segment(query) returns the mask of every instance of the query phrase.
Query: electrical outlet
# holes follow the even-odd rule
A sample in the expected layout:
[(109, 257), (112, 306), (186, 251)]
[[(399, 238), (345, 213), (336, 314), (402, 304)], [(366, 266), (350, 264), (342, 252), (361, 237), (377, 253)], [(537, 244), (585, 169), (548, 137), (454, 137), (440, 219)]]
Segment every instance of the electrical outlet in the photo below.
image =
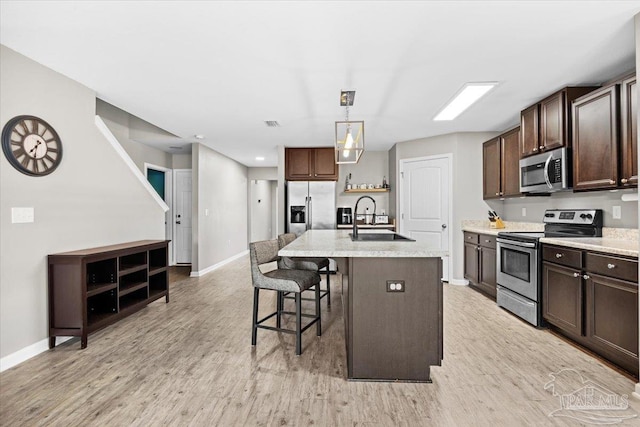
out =
[(526, 217), (526, 207), (522, 207), (522, 216), (525, 217)]
[(613, 215), (613, 219), (621, 219), (621, 206), (613, 206), (613, 210), (612, 215)]
[(11, 213), (12, 223), (34, 223), (34, 207), (11, 207)]
[(405, 282), (402, 280), (388, 280), (386, 283), (386, 291), (389, 292), (404, 292), (405, 290)]

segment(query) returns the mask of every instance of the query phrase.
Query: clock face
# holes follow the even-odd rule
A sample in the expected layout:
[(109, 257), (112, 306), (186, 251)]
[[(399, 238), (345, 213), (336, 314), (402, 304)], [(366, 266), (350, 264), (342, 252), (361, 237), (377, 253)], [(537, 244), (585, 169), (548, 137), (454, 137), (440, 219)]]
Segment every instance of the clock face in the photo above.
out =
[(55, 130), (45, 121), (34, 116), (23, 115), (15, 117), (6, 124), (2, 132), (2, 148), (5, 155), (13, 167), (25, 174), (32, 176), (42, 176), (53, 172), (60, 163), (62, 156), (62, 147), (60, 139)]

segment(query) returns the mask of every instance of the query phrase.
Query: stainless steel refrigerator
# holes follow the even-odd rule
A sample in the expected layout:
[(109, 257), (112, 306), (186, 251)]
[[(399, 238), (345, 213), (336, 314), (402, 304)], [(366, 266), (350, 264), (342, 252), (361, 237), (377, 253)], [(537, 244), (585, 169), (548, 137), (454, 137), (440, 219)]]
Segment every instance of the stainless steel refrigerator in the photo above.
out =
[(312, 229), (336, 229), (336, 181), (288, 181), (287, 186), (286, 202), (287, 204), (287, 231), (292, 232), (299, 236), (306, 231)]

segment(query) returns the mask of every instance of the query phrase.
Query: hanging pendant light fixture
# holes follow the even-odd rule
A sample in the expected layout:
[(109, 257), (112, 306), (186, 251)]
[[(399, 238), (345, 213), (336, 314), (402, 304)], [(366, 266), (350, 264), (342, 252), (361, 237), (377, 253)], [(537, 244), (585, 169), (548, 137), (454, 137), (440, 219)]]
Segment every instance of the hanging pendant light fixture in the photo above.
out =
[(355, 91), (346, 91), (342, 90), (340, 97), (340, 105), (346, 107), (346, 117), (345, 121), (335, 121), (335, 142), (336, 164), (353, 164), (358, 162), (364, 150), (364, 121), (349, 121), (349, 107), (353, 105), (355, 95)]

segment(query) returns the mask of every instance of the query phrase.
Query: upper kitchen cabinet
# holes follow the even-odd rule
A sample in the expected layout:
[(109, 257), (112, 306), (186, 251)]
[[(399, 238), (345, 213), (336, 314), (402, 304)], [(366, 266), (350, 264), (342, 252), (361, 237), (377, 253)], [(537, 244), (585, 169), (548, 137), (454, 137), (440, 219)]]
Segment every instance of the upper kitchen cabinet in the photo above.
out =
[(575, 191), (636, 187), (638, 182), (636, 81), (635, 76), (627, 76), (574, 101), (573, 110), (574, 154), (573, 158)]
[(619, 85), (613, 84), (577, 100), (573, 105), (573, 130), (575, 141), (573, 149), (574, 157), (573, 162), (574, 166), (573, 177), (575, 191), (584, 190), (613, 188), (617, 187), (618, 167), (618, 103)]
[(636, 76), (632, 75), (622, 80), (620, 92), (621, 98), (621, 175), (620, 185), (624, 187), (638, 186), (638, 165), (637, 128), (637, 95)]
[(571, 147), (571, 101), (597, 88), (595, 87), (568, 87), (559, 91), (521, 112), (520, 158), (561, 147)]
[(519, 187), (519, 153), (520, 127), (511, 130), (483, 144), (483, 199), (501, 198), (517, 196), (521, 195)]
[(285, 179), (291, 181), (338, 181), (338, 167), (335, 161), (335, 151), (333, 147), (323, 147), (319, 148), (285, 148)]

